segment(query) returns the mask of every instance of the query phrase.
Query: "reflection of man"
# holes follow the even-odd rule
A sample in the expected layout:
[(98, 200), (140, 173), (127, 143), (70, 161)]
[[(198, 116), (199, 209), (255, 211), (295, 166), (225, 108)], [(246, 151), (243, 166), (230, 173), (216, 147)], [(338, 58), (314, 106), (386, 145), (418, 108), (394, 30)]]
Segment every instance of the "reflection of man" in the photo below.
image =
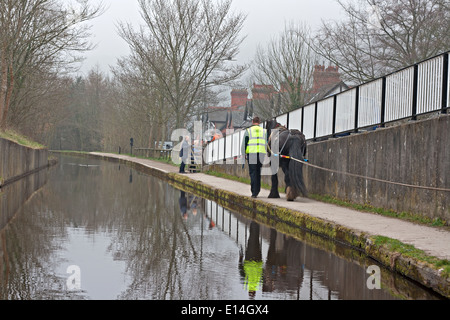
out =
[(198, 198), (196, 196), (192, 196), (192, 200), (188, 201), (190, 202), (189, 208), (191, 209), (193, 216), (196, 216), (198, 211)]
[(184, 190), (183, 192), (182, 190), (181, 193), (179, 200), (179, 203), (180, 209), (183, 219), (185, 219), (186, 220), (188, 216), (187, 211), (187, 201)]
[(250, 225), (250, 231), (248, 241), (247, 249), (245, 255), (245, 259), (243, 263), (244, 278), (244, 284), (249, 293), (249, 297), (254, 297), (256, 293), (260, 288), (262, 279), (263, 269), (263, 263), (262, 259), (261, 246), (259, 241), (260, 235), (260, 226), (256, 222), (252, 221)]

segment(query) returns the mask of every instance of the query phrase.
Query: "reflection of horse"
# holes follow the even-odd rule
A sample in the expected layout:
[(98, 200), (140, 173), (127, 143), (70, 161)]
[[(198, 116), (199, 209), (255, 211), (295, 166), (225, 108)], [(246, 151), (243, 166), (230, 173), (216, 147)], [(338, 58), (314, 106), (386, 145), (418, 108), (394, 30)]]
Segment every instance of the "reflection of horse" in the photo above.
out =
[[(285, 175), (286, 195), (288, 201), (292, 201), (301, 194), (306, 197), (307, 193), (302, 173), (303, 164), (295, 159), (303, 161), (307, 150), (305, 135), (298, 130), (293, 129), (289, 130), (285, 127), (280, 125), (276, 120), (268, 120), (266, 126), (268, 139), (269, 153), (277, 154), (279, 158), (279, 163)], [(276, 171), (272, 176), (272, 184), (269, 198), (280, 198), (278, 190), (278, 177)], [(279, 150), (271, 150), (272, 145), (277, 146), (278, 144)], [(274, 131), (274, 130), (278, 130), (278, 134)]]

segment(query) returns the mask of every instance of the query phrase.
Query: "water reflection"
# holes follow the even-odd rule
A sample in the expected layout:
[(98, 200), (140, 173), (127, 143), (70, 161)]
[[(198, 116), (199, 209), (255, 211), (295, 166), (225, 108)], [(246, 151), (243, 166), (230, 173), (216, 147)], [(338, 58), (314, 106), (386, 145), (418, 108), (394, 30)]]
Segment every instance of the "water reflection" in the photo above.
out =
[(48, 169), (43, 169), (35, 173), (29, 175), (13, 183), (7, 185), (0, 189), (0, 230), (2, 230), (14, 216), (19, 209), (32, 195), (35, 192), (47, 183)]
[(260, 226), (256, 222), (252, 221), (249, 228), (249, 236), (247, 242), (247, 247), (245, 252), (244, 261), (242, 261), (242, 255), (240, 258), (240, 266), (241, 274), (244, 278), (244, 284), (251, 298), (255, 297), (257, 291), (261, 289), (262, 278), (263, 274), (263, 265), (261, 248), (260, 239)]
[(371, 290), (366, 286), (369, 279), (367, 272), (368, 267), (376, 263), (365, 257), (360, 253), (306, 232), (301, 232), (298, 239), (279, 232), (271, 227), (259, 224), (242, 215), (231, 212), (211, 201), (205, 200), (206, 215), (217, 223), (216, 228), (229, 237), (239, 249), (240, 253), (239, 259), (240, 281), (247, 291), (247, 299), (291, 299), (312, 300), (357, 299), (380, 300), (401, 298), (408, 299), (433, 299), (432, 295), (411, 283), (404, 278), (382, 269), (381, 277), (382, 283), (382, 290)]
[[(232, 213), (213, 202), (176, 189), (161, 180), (140, 173), (122, 165), (89, 159), (62, 157), (57, 166), (50, 171), (48, 181), (38, 192), (15, 213), (15, 218), (1, 229), (0, 299), (190, 299), (201, 300), (224, 299), (391, 299), (396, 296), (426, 299), (435, 298), (429, 293), (399, 277), (386, 273), (382, 274), (383, 286), (382, 290), (369, 290), (366, 285), (368, 264), (373, 264), (354, 253), (354, 259), (322, 249), (324, 240), (310, 241), (314, 236), (305, 234), (301, 242), (236, 213)], [(70, 288), (70, 277), (79, 277), (81, 288)], [(67, 273), (71, 266), (79, 266), (80, 274)]]

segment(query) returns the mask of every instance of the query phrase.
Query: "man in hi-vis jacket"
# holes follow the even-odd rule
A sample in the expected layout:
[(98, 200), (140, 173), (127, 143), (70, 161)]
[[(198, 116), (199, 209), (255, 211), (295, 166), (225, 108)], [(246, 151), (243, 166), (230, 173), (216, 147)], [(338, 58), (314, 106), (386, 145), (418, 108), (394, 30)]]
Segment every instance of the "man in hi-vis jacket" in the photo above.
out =
[(266, 152), (267, 134), (266, 130), (259, 126), (260, 122), (259, 117), (255, 117), (252, 122), (252, 126), (246, 130), (243, 140), (241, 150), (243, 155), (245, 154), (249, 167), (249, 172), (251, 180), (251, 189), (252, 197), (255, 198), (257, 197), (260, 191), (261, 187), (261, 172), (262, 166)]

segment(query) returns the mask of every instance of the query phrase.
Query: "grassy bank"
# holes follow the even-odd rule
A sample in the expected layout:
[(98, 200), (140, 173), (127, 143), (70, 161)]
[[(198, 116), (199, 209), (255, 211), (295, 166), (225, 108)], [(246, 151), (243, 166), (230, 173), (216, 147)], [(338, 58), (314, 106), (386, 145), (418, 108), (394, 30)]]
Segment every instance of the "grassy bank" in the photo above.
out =
[(2, 131), (1, 129), (0, 132), (0, 138), (1, 138), (12, 141), (20, 145), (34, 149), (42, 149), (46, 148), (45, 146), (34, 141), (33, 141), (29, 138), (13, 130), (9, 129)]
[(403, 256), (411, 258), (417, 261), (422, 261), (427, 263), (433, 266), (438, 270), (440, 270), (440, 274), (444, 277), (450, 277), (450, 261), (446, 259), (440, 259), (436, 257), (428, 255), (423, 251), (418, 249), (411, 245), (406, 244), (394, 239), (382, 236), (376, 236), (374, 244), (377, 247), (385, 247), (390, 251), (399, 253)]
[[(169, 164), (176, 166), (180, 166), (179, 164), (175, 164), (171, 159), (170, 157), (168, 158), (147, 157), (143, 156), (133, 155), (129, 153), (121, 153), (121, 155), (124, 155), (141, 159), (156, 161)], [(113, 151), (113, 154), (117, 154), (118, 155), (120, 153), (114, 153)]]
[(433, 219), (418, 214), (414, 214), (409, 212), (399, 212), (382, 208), (378, 208), (367, 204), (356, 204), (351, 202), (345, 201), (326, 195), (314, 195), (314, 194), (309, 197), (318, 201), (324, 202), (354, 209), (359, 211), (372, 213), (395, 218), (407, 221), (421, 224), (434, 227), (441, 227), (449, 229), (448, 222), (443, 220), (439, 218)]

